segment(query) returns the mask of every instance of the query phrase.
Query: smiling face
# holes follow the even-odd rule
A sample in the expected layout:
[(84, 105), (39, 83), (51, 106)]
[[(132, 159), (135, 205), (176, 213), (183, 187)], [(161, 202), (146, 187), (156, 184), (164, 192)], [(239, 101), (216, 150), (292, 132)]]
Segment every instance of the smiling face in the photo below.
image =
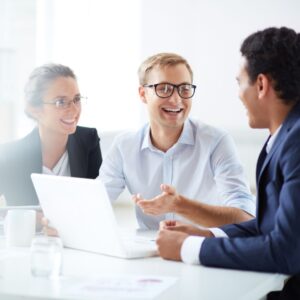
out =
[(265, 75), (259, 75), (257, 79), (254, 83), (251, 83), (247, 70), (247, 63), (246, 58), (242, 57), (239, 71), (237, 76), (237, 80), (239, 85), (239, 97), (241, 100), (247, 111), (248, 120), (250, 128), (268, 128), (268, 123), (267, 118), (268, 114), (266, 108), (265, 102), (263, 99), (262, 94), (263, 84), (260, 77)]
[[(35, 117), (37, 121), (39, 126), (43, 131), (47, 131), (58, 134), (67, 135), (74, 133), (80, 116), (81, 111), (81, 107), (77, 104), (71, 103), (69, 107), (65, 108), (58, 108), (53, 104), (43, 104), (39, 107), (35, 109), (34, 117)], [(75, 96), (81, 95), (80, 94), (77, 82), (73, 77), (58, 77), (53, 81), (52, 81), (45, 93), (43, 97), (42, 102), (46, 103), (53, 102), (58, 99), (62, 98), (67, 99), (67, 101), (73, 100)]]
[[(175, 89), (172, 95), (167, 98), (161, 98), (156, 95), (154, 88), (149, 88), (141, 86), (139, 90), (141, 100), (147, 105), (150, 121), (151, 129), (161, 129), (166, 128), (170, 129), (172, 128), (181, 130), (183, 126), (184, 122), (187, 118), (191, 109), (192, 103), (192, 99), (182, 99), (178, 94), (177, 88)], [(162, 68), (158, 67), (153, 68), (148, 75), (147, 84), (168, 83), (177, 85), (185, 83), (192, 83), (191, 75), (187, 68), (184, 64), (180, 64), (173, 66), (167, 66)]]

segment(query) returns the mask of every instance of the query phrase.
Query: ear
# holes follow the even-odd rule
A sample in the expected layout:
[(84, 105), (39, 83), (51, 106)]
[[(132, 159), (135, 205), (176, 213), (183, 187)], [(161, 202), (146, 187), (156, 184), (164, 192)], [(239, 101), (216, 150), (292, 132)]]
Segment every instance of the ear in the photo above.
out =
[(268, 93), (271, 86), (271, 83), (269, 78), (264, 74), (259, 74), (257, 77), (256, 83), (257, 85), (257, 90), (258, 98), (261, 99), (265, 98)]
[(147, 104), (147, 101), (145, 93), (146, 93), (145, 88), (143, 86), (139, 86), (139, 94), (140, 98), (143, 103)]

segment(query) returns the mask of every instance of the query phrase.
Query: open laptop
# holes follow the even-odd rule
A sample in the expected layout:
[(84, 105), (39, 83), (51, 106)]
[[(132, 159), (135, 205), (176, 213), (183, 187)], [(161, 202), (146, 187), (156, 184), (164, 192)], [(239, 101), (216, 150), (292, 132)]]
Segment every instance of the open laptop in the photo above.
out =
[(32, 174), (31, 177), (42, 208), (45, 216), (48, 218), (52, 225), (59, 233), (65, 247), (83, 250), (124, 258), (135, 258), (152, 256), (157, 255), (157, 248), (153, 237), (142, 238), (138, 237), (133, 233), (126, 236), (122, 235), (122, 230), (118, 227), (112, 207), (103, 183), (99, 180), (38, 174)]

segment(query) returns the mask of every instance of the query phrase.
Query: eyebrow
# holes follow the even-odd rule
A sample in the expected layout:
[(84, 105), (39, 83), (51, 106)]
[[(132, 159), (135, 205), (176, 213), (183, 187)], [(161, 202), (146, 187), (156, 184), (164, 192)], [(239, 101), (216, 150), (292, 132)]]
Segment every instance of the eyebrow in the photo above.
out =
[[(157, 83), (159, 84), (173, 84), (173, 83), (165, 81), (161, 82)], [(193, 84), (194, 83), (184, 82), (182, 82), (176, 85), (190, 84), (189, 85)]]
[[(55, 99), (60, 98), (64, 98), (64, 99), (68, 98), (68, 96), (64, 96), (60, 95), (58, 96), (56, 96)], [(79, 93), (74, 96), (74, 97), (81, 96), (81, 94)]]

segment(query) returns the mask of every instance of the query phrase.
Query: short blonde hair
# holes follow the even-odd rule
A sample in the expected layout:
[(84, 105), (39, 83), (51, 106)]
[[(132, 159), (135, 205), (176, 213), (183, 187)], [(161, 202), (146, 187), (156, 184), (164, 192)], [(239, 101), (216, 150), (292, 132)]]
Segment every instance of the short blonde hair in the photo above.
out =
[(138, 70), (138, 74), (139, 80), (140, 85), (144, 85), (147, 84), (148, 75), (153, 68), (157, 66), (159, 67), (174, 66), (180, 64), (184, 64), (188, 70), (191, 76), (192, 81), (193, 79), (193, 72), (189, 64), (186, 59), (179, 55), (174, 53), (158, 53), (146, 59), (140, 66)]

